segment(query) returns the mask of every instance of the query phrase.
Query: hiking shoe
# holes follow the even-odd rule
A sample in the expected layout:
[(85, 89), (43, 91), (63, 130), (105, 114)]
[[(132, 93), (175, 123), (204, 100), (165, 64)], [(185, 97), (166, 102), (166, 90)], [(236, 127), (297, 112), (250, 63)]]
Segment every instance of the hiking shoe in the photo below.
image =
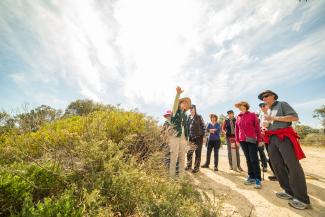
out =
[(238, 167), (238, 170), (241, 172), (244, 170), (240, 167)]
[(276, 195), (278, 198), (286, 200), (292, 200), (293, 198), (293, 197), (285, 192), (277, 192)]
[(200, 167), (202, 168), (210, 168), (208, 167), (210, 166), (205, 164)]
[(230, 167), (229, 170), (233, 170), (233, 167)]
[(262, 182), (258, 179), (255, 179), (255, 187), (253, 188), (257, 189), (261, 189), (262, 188), (261, 183)]
[(277, 177), (275, 176), (268, 176), (268, 179), (271, 181), (277, 181)]
[(192, 169), (190, 166), (186, 166), (188, 167), (185, 167), (185, 171), (188, 171)]
[(196, 169), (196, 168), (192, 170), (193, 175), (194, 174), (199, 172), (199, 169)]
[(250, 178), (248, 177), (244, 182), (245, 185), (253, 185), (255, 183), (255, 179)]
[(296, 209), (302, 210), (310, 208), (310, 204), (307, 204), (302, 202), (297, 199), (294, 199), (288, 202), (288, 204), (292, 207)]
[(215, 166), (214, 171), (218, 171), (218, 168), (216, 167)]

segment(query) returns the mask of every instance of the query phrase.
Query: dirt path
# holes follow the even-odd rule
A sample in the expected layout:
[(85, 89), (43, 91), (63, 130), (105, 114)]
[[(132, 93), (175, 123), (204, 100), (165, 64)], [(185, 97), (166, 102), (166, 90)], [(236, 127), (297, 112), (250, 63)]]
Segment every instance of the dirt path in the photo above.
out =
[[(218, 195), (222, 195), (226, 197), (225, 203), (222, 212), (223, 216), (239, 216), (243, 217), (250, 216), (285, 217), (283, 216), (298, 217), (308, 217), (306, 216), (316, 217), (325, 216), (325, 149), (320, 149), (308, 147), (303, 147), (308, 158), (301, 161), (303, 167), (306, 174), (309, 195), (311, 199), (312, 209), (301, 211), (289, 207), (287, 201), (282, 200), (275, 197), (274, 193), (281, 190), (278, 182), (270, 181), (266, 178), (271, 174), (269, 172), (265, 173), (265, 179), (263, 182), (263, 189), (257, 190), (252, 186), (245, 186), (243, 182), (246, 176), (246, 172), (239, 173), (229, 170), (226, 147), (223, 146), (220, 150), (219, 171), (214, 173), (212, 165), (210, 165), (211, 169), (201, 169), (200, 173), (192, 176), (197, 184), (206, 189), (208, 193), (214, 192)], [(245, 159), (242, 152), (241, 154), (241, 164), (244, 170), (247, 171)], [(206, 149), (203, 149), (202, 164), (205, 160)]]

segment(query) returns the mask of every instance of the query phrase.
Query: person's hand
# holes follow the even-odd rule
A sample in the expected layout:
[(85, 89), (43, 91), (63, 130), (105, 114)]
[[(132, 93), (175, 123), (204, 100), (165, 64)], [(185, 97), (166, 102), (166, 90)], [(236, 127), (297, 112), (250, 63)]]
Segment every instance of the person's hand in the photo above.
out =
[(215, 129), (209, 129), (210, 134), (211, 133), (213, 133), (217, 130)]
[(265, 115), (265, 120), (269, 121), (273, 121), (274, 119), (274, 117), (269, 115)]
[(177, 85), (176, 91), (179, 95), (180, 94), (184, 92), (184, 90), (182, 90), (182, 88), (178, 86)]
[(264, 142), (259, 142), (258, 145), (258, 147), (260, 147), (264, 146)]

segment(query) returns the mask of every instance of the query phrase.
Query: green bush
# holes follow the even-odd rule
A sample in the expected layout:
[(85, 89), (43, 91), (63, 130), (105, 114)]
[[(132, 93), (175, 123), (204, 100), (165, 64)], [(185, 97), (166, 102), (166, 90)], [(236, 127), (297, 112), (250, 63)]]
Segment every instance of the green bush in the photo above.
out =
[(21, 211), (19, 214), (13, 214), (12, 217), (59, 217), (57, 216), (64, 217), (79, 217), (83, 216), (83, 210), (80, 206), (79, 208), (77, 199), (74, 195), (72, 190), (66, 190), (58, 199), (53, 199), (49, 197), (44, 198), (42, 202), (40, 201), (35, 205), (29, 197), (25, 201)]
[(193, 185), (184, 179), (176, 181), (169, 178), (163, 164), (163, 140), (156, 122), (140, 113), (124, 111), (117, 109), (93, 112), (87, 115), (64, 118), (42, 126), (38, 131), (21, 134), (17, 133), (2, 135), (0, 147), (0, 216), (142, 216), (184, 216), (188, 217), (207, 216), (216, 216), (217, 214), (210, 201), (203, 198)]

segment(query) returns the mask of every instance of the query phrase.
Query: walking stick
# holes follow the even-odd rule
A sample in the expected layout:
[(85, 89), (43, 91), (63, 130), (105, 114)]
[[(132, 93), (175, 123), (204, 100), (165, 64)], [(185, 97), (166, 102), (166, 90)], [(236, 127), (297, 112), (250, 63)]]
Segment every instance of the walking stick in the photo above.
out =
[(237, 149), (236, 143), (234, 138), (230, 138), (229, 141), (230, 139), (231, 147), (231, 151), (232, 163), (232, 167), (234, 171), (238, 171), (237, 162), (238, 161), (236, 153)]

